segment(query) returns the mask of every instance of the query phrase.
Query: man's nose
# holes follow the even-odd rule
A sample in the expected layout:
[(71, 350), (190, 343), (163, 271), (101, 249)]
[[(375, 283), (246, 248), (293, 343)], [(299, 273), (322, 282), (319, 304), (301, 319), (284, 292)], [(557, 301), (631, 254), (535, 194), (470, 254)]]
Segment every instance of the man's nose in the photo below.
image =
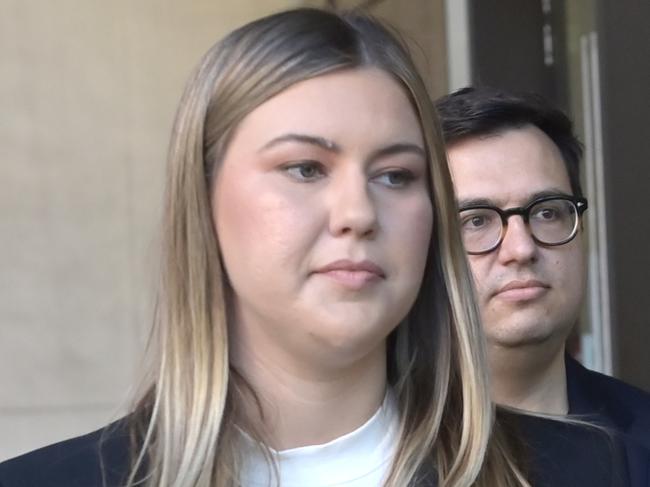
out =
[(336, 236), (349, 235), (365, 238), (371, 238), (376, 234), (378, 221), (377, 207), (369, 188), (367, 178), (362, 174), (348, 175), (337, 180), (332, 181), (329, 196), (329, 205), (330, 209), (329, 226), (330, 233)]
[(533, 237), (529, 227), (524, 221), (522, 216), (518, 215), (513, 215), (508, 219), (508, 223), (504, 229), (505, 234), (501, 243), (498, 249), (498, 259), (503, 264), (507, 264), (511, 262), (522, 263), (526, 263), (536, 259), (538, 250), (538, 246)]

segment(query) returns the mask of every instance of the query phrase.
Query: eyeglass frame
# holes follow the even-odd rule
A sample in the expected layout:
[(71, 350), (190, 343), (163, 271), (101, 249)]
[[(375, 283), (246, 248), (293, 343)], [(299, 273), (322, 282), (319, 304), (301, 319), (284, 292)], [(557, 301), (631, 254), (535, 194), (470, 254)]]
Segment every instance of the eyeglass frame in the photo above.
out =
[[(483, 255), (491, 252), (497, 249), (502, 243), (506, 233), (508, 224), (508, 219), (512, 216), (517, 215), (521, 216), (529, 230), (531, 238), (539, 245), (546, 247), (553, 247), (563, 245), (569, 242), (575, 238), (583, 213), (588, 209), (588, 202), (586, 198), (569, 195), (559, 194), (540, 197), (530, 202), (525, 206), (502, 209), (498, 207), (484, 204), (471, 205), (458, 209), (459, 215), (464, 211), (482, 209), (492, 210), (499, 214), (501, 221), (501, 230), (500, 235), (495, 244), (489, 249), (477, 252), (465, 251), (471, 255)], [(576, 224), (569, 237), (557, 243), (547, 243), (540, 240), (536, 237), (530, 229), (529, 218), (530, 220), (530, 210), (535, 206), (546, 201), (552, 200), (562, 200), (569, 201), (575, 206), (577, 215)]]

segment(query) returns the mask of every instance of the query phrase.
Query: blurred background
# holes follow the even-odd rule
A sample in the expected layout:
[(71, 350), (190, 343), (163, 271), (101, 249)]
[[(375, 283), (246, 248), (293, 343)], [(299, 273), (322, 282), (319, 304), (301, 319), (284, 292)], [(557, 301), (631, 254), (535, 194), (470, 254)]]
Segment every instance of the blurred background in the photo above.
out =
[(650, 297), (647, 283), (650, 272), (650, 219), (646, 217), (650, 204), (650, 136), (647, 119), (650, 75), (650, 3), (645, 0), (431, 0), (327, 1), (251, 0), (59, 0), (55, 2), (0, 1), (0, 433), (0, 460), (99, 427), (123, 414), (137, 381), (151, 315), (157, 263), (157, 236), (167, 144), (174, 111), (189, 72), (209, 46), (233, 28), (268, 13), (297, 6), (363, 6), (403, 31), (435, 97), (466, 85), (478, 83), (543, 93), (572, 115), (587, 151), (582, 176), (591, 207), (587, 214), (590, 268), (589, 297), (572, 348), (586, 365), (650, 390)]

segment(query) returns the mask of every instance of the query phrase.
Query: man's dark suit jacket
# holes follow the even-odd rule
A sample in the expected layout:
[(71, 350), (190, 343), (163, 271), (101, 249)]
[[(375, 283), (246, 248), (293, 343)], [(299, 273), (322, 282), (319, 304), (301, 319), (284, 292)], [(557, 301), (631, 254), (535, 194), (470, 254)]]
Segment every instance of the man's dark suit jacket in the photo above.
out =
[(638, 444), (650, 450), (650, 394), (611, 377), (589, 370), (572, 358), (567, 356), (566, 361), (567, 383), (569, 406), (569, 413), (573, 415), (583, 415), (589, 418), (595, 416), (597, 421), (604, 426), (620, 432)]
[[(607, 464), (615, 464), (616, 448), (609, 452), (595, 433), (554, 421), (531, 417), (522, 417), (521, 426), (525, 442), (532, 447), (531, 463), (537, 482), (534, 487), (593, 487), (610, 486), (650, 487), (650, 395), (612, 378), (589, 371), (571, 359), (567, 359), (567, 373), (570, 411), (609, 428), (621, 437), (627, 470), (624, 474), (612, 473)], [(43, 448), (0, 464), (0, 487), (117, 487), (122, 485), (129, 470), (130, 441), (126, 421), (122, 420), (96, 432)], [(423, 485), (434, 485), (430, 480)]]
[(611, 377), (587, 369), (575, 360), (567, 356), (566, 363), (569, 413), (604, 426), (618, 437), (625, 446), (629, 473), (632, 484), (645, 487), (650, 486), (650, 394)]

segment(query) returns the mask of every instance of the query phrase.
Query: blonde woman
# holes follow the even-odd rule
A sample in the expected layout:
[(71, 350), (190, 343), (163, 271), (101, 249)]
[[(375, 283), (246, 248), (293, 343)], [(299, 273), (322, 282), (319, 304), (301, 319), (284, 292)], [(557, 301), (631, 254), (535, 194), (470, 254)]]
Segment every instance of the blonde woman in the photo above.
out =
[(104, 430), (32, 453), (0, 467), (0, 483), (5, 487), (17, 485), (253, 486), (494, 486), (527, 485), (493, 428), (493, 410), (488, 395), (480, 330), (467, 267), (458, 232), (450, 178), (427, 92), (404, 47), (377, 22), (361, 15), (342, 15), (301, 8), (267, 17), (234, 31), (205, 54), (181, 100), (171, 141), (164, 218), (164, 256), (148, 386), (131, 415)]

